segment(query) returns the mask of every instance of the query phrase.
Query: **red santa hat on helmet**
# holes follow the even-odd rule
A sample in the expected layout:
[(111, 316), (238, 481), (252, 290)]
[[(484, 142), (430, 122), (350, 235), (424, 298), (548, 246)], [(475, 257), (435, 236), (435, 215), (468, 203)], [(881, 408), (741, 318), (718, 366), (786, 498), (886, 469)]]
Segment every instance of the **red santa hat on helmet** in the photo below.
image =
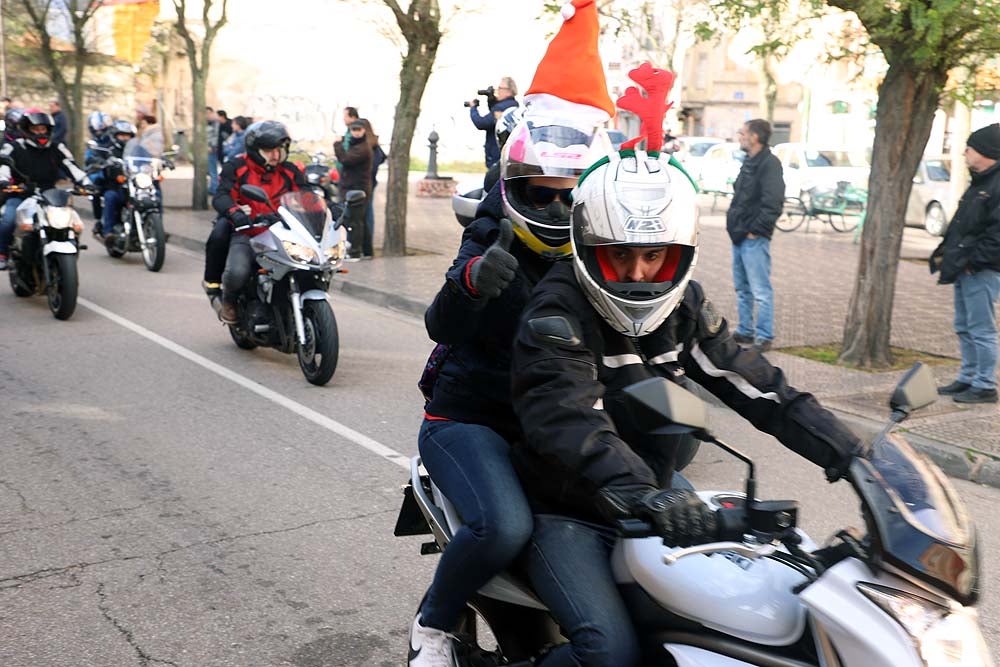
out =
[(593, 119), (594, 125), (604, 123), (614, 115), (615, 107), (608, 93), (603, 65), (598, 50), (599, 23), (596, 0), (572, 0), (560, 8), (563, 23), (538, 66), (531, 84), (525, 95), (525, 116), (540, 112), (571, 113), (587, 120)]

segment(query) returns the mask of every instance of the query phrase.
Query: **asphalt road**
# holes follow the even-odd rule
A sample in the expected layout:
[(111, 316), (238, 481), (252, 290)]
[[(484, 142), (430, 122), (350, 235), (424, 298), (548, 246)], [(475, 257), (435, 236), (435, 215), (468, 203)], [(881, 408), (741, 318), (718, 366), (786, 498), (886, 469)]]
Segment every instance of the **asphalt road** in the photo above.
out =
[[(7, 667), (174, 665), (180, 667), (263, 666), (398, 666), (404, 662), (407, 627), (437, 558), (418, 556), (420, 539), (392, 537), (408, 457), (414, 454), (422, 402), (415, 384), (430, 346), (421, 321), (333, 293), (332, 299), (341, 334), (341, 363), (331, 383), (321, 389), (304, 382), (294, 357), (267, 350), (239, 351), (213, 315), (199, 287), (201, 258), (171, 245), (163, 272), (147, 273), (137, 255), (114, 261), (92, 246), (81, 258), (81, 303), (70, 322), (54, 321), (42, 298), (20, 299), (0, 288), (0, 389), (5, 409), (0, 466), (0, 665)], [(713, 408), (716, 434), (747, 450), (759, 462), (761, 497), (800, 499), (802, 523), (818, 542), (845, 525), (860, 525), (856, 501), (847, 485), (827, 486), (820, 472), (731, 415)], [(980, 529), (985, 585), (982, 624), (992, 647), (1000, 646), (1000, 605), (990, 583), (1000, 538), (995, 511), (1000, 490), (956, 481)], [(738, 487), (741, 468), (720, 454), (704, 449), (688, 474), (699, 488)]]

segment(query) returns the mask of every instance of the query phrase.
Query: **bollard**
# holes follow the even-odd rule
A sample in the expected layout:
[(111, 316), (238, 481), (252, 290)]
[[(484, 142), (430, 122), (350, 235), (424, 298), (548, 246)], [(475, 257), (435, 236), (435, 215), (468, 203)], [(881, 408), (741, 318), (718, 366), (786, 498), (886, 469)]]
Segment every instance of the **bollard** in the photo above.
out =
[(428, 146), (430, 150), (426, 175), (417, 185), (417, 197), (450, 197), (455, 191), (455, 181), (450, 177), (443, 177), (438, 175), (437, 162), (437, 144), (440, 137), (436, 131), (432, 130), (428, 137)]
[(439, 176), (437, 172), (437, 144), (439, 140), (439, 136), (433, 128), (428, 137), (429, 143), (429, 155), (427, 171), (425, 178), (428, 179), (439, 179)]

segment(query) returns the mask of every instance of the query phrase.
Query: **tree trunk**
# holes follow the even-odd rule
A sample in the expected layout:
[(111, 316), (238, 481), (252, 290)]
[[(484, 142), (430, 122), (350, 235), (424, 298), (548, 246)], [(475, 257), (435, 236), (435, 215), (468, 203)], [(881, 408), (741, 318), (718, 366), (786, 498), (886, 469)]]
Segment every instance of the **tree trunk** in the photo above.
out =
[[(947, 72), (919, 71), (905, 64), (891, 65), (879, 90), (876, 125), (866, 218), (864, 222), (856, 279), (845, 327), (840, 362), (865, 368), (883, 368), (891, 366), (890, 337), (895, 288), (906, 207), (919, 161), (930, 134), (934, 115)], [(921, 150), (914, 150), (913, 145), (921, 146)]]
[(205, 119), (206, 93), (206, 65), (203, 61), (202, 69), (195, 67), (193, 63), (191, 67), (193, 100), (192, 107), (191, 151), (193, 164), (192, 209), (197, 210), (204, 210), (208, 209), (207, 156), (207, 125)]
[(762, 76), (761, 87), (761, 112), (763, 118), (773, 125), (774, 112), (778, 91), (777, 83), (769, 57), (763, 56), (761, 62), (761, 72)]
[(383, 252), (385, 256), (403, 256), (406, 251), (406, 222), (410, 150), (423, 94), (434, 62), (441, 35), (436, 24), (422, 27), (418, 24), (412, 33), (406, 36), (408, 44), (407, 53), (403, 60), (400, 75), (400, 97), (396, 107), (388, 161), (389, 171), (386, 194), (385, 233)]

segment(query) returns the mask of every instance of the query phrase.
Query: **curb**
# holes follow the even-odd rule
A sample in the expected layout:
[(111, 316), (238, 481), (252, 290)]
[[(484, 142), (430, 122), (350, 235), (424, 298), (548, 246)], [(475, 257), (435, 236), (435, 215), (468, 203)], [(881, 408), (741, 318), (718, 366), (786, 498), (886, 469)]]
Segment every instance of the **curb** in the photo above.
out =
[[(1000, 460), (972, 450), (907, 431), (905, 426), (901, 429), (910, 444), (918, 451), (926, 455), (948, 476), (984, 485), (1000, 488)], [(422, 318), (429, 305), (418, 300), (399, 295), (346, 278), (338, 278), (331, 287), (348, 296), (360, 299), (370, 304)], [(849, 428), (866, 442), (872, 441), (884, 428), (889, 418), (882, 422), (828, 407)], [(190, 250), (204, 252), (205, 243), (174, 233), (169, 235), (168, 241)], [(704, 397), (710, 400), (716, 398), (706, 393)], [(712, 402), (721, 405), (716, 399)]]

